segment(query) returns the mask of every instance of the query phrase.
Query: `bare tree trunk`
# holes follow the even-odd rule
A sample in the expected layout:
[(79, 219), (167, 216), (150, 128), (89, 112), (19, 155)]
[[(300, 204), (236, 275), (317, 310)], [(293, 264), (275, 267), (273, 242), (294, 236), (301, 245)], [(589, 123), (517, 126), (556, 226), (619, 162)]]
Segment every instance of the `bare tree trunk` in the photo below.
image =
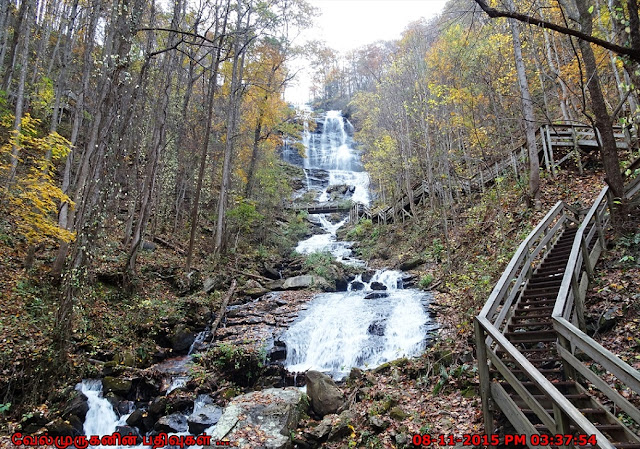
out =
[[(72, 146), (75, 147), (83, 120), (84, 116), (85, 100), (85, 96), (89, 91), (89, 86), (92, 64), (92, 56), (94, 45), (94, 36), (96, 31), (100, 8), (95, 4), (92, 9), (92, 14), (89, 18), (89, 22), (86, 35), (83, 56), (83, 71), (81, 87), (77, 97), (70, 140)], [(61, 189), (63, 193), (70, 195), (72, 188), (72, 170), (74, 162), (76, 150), (74, 149), (68, 154), (65, 164)], [(51, 273), (55, 278), (59, 278), (62, 272), (69, 248), (69, 244), (62, 241), (53, 264)], [(61, 228), (69, 230), (72, 229), (75, 217), (75, 212), (70, 210), (68, 203), (62, 203), (59, 214), (58, 223)]]
[[(16, 140), (20, 140), (21, 124), (23, 116), (25, 86), (27, 71), (31, 25), (30, 19), (31, 11), (36, 6), (29, 0), (25, 0), (26, 5), (19, 35), (21, 44), (18, 52), (20, 73), (17, 90), (13, 129)], [(7, 188), (11, 185), (16, 174), (19, 158), (19, 152), (20, 150), (19, 143), (15, 142), (12, 146), (11, 159), (11, 166), (6, 184)]]
[[(218, 212), (214, 244), (214, 254), (220, 254), (223, 250), (226, 242), (224, 236), (225, 230), (227, 203), (227, 199), (231, 186), (231, 167), (236, 135), (238, 110), (242, 96), (241, 85), (245, 49), (248, 38), (248, 30), (251, 12), (251, 5), (246, 13), (247, 30), (243, 30), (243, 25), (240, 2), (238, 2), (236, 10), (237, 18), (236, 36), (234, 36), (234, 43), (232, 73), (230, 92), (227, 114), (226, 136), (222, 176), (222, 181), (220, 190), (218, 204)], [(242, 35), (244, 42), (241, 42)]]
[[(521, 97), (524, 120), (526, 138), (529, 155), (529, 193), (532, 204), (537, 211), (541, 208), (540, 195), (540, 181), (538, 151), (537, 152), (535, 133), (535, 118), (533, 108), (533, 102), (531, 98), (522, 51), (522, 44), (520, 38), (520, 31), (518, 22), (514, 19), (508, 19), (512, 34), (515, 62)], [(509, 9), (514, 10), (513, 0), (509, 0), (508, 5)]]
[(213, 111), (213, 102), (217, 86), (217, 77), (222, 54), (222, 44), (226, 30), (230, 6), (230, 1), (227, 1), (223, 18), (223, 22), (220, 28), (217, 19), (215, 26), (215, 31), (220, 43), (216, 52), (216, 56), (212, 63), (211, 72), (208, 89), (207, 108), (207, 120), (201, 156), (197, 182), (191, 214), (191, 227), (189, 244), (187, 254), (185, 271), (190, 273), (197, 228), (199, 205), (205, 171), (210, 138), (212, 129)]
[[(11, 94), (11, 86), (14, 72), (16, 68), (16, 58), (21, 57), (21, 53), (19, 47), (22, 41), (23, 48), (25, 42), (27, 42), (27, 47), (29, 38), (24, 35), (25, 33), (29, 34), (31, 25), (29, 17), (31, 9), (35, 9), (36, 5), (34, 0), (25, 0), (20, 5), (14, 31), (9, 53), (7, 60), (9, 64), (5, 70), (2, 85), (3, 90), (9, 95)], [(7, 23), (10, 20), (7, 16)], [(8, 16), (11, 13), (7, 12)]]
[[(165, 53), (160, 72), (165, 74), (163, 82), (164, 89), (156, 109), (156, 116), (153, 134), (151, 142), (151, 149), (147, 164), (144, 182), (141, 189), (140, 210), (127, 258), (126, 271), (129, 277), (134, 276), (138, 251), (144, 235), (150, 217), (156, 183), (158, 168), (160, 162), (162, 150), (165, 144), (166, 127), (172, 86), (171, 79), (176, 59), (175, 52)], [(171, 29), (178, 29), (181, 10), (180, 0), (175, 0)], [(176, 33), (170, 33), (167, 44), (167, 48), (173, 47), (177, 41)]]
[[(620, 169), (616, 143), (613, 131), (612, 121), (607, 109), (606, 103), (603, 95), (595, 57), (593, 50), (587, 41), (579, 40), (579, 45), (582, 55), (591, 103), (595, 118), (595, 125), (600, 134), (602, 141), (601, 156), (606, 174), (606, 180), (612, 192), (615, 197), (622, 198), (624, 193), (623, 179)], [(592, 34), (592, 18), (587, 0), (574, 0), (579, 15), (582, 33)]]

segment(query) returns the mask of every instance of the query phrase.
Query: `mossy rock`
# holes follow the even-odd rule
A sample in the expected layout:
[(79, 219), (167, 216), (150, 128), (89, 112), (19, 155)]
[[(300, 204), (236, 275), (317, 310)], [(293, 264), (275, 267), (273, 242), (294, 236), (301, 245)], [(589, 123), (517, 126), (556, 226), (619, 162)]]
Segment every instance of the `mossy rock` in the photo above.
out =
[(112, 392), (118, 395), (125, 396), (129, 393), (133, 382), (129, 379), (125, 379), (107, 376), (103, 380), (103, 391), (108, 392)]
[(221, 395), (225, 400), (229, 400), (239, 395), (240, 393), (237, 389), (233, 388), (229, 388), (224, 390), (223, 390)]
[(405, 419), (410, 416), (410, 415), (403, 411), (400, 407), (396, 406), (389, 411), (389, 416), (393, 419), (397, 421), (401, 421)]

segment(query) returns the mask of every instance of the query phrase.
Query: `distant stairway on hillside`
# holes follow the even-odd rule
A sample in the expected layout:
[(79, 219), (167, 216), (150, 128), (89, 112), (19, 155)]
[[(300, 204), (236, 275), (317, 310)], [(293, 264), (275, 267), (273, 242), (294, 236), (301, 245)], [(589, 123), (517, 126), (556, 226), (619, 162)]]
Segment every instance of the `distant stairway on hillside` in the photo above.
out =
[[(375, 223), (388, 223), (412, 218), (410, 205), (426, 204), (430, 195), (441, 198), (453, 198), (470, 195), (471, 193), (483, 191), (499, 177), (512, 170), (517, 178), (528, 169), (528, 154), (525, 143), (501, 159), (487, 164), (470, 179), (460, 178), (443, 183), (439, 181), (429, 183), (426, 179), (412, 185), (411, 194), (404, 194), (392, 205), (375, 209), (368, 208), (361, 204), (353, 204), (350, 213), (350, 218), (353, 223), (362, 218), (370, 219)], [(598, 135), (591, 126), (580, 124), (556, 123), (541, 125), (535, 133), (540, 165), (554, 176), (557, 167), (570, 160), (576, 161), (578, 168), (582, 171), (582, 156), (600, 147)], [(627, 131), (618, 126), (613, 129), (618, 148), (625, 149), (630, 147), (632, 139)]]

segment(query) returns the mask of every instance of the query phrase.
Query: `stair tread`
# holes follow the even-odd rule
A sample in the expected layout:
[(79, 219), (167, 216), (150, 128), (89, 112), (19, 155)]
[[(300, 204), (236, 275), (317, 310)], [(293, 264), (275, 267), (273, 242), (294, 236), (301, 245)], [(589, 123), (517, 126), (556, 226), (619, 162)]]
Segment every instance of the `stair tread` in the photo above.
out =
[(512, 322), (515, 320), (533, 319), (544, 318), (548, 318), (551, 316), (548, 314), (528, 314), (530, 315), (525, 315), (515, 316), (511, 318)]
[(548, 304), (555, 303), (556, 299), (556, 297), (552, 298), (522, 298), (527, 300), (525, 301), (520, 302), (520, 305), (527, 305), (544, 304)]
[(534, 311), (549, 310), (553, 310), (554, 307), (546, 305), (541, 305), (537, 306), (536, 303), (522, 303), (517, 307), (516, 307), (515, 311)]
[(525, 323), (513, 324), (509, 324), (508, 327), (511, 328), (527, 327), (542, 326), (551, 326), (554, 324), (550, 321), (541, 321), (539, 322)]
[(529, 330), (518, 332), (515, 331), (511, 332), (505, 332), (504, 335), (507, 336), (511, 336), (516, 335), (514, 336), (533, 335), (551, 335), (555, 336), (556, 335), (555, 331), (551, 329), (552, 330)]

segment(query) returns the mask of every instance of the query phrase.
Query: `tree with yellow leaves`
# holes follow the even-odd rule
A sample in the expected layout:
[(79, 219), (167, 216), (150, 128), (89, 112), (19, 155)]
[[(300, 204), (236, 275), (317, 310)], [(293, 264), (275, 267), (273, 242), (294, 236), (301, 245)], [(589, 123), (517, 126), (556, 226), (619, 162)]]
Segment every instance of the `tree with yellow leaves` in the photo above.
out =
[[(40, 121), (27, 114), (21, 120), (20, 130), (11, 132), (8, 141), (0, 147), (0, 179), (4, 180), (0, 205), (3, 213), (12, 224), (17, 234), (23, 238), (30, 249), (25, 265), (30, 267), (37, 246), (45, 243), (70, 242), (74, 240), (75, 233), (59, 227), (56, 218), (59, 204), (64, 203), (73, 204), (68, 196), (62, 192), (54, 178), (55, 168), (53, 163), (67, 156), (71, 149), (69, 141), (55, 132), (39, 138), (37, 127)], [(13, 117), (7, 113), (2, 119), (2, 128), (10, 128)], [(12, 176), (12, 165), (17, 167), (16, 175)]]

